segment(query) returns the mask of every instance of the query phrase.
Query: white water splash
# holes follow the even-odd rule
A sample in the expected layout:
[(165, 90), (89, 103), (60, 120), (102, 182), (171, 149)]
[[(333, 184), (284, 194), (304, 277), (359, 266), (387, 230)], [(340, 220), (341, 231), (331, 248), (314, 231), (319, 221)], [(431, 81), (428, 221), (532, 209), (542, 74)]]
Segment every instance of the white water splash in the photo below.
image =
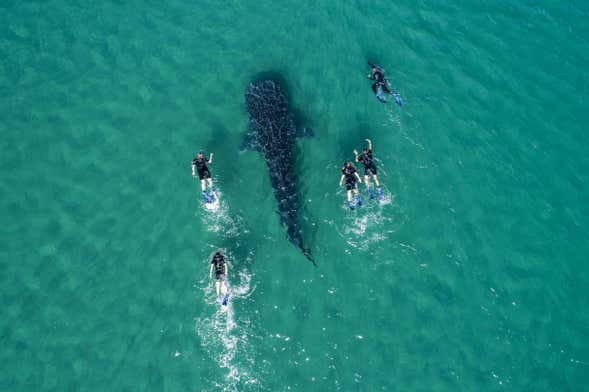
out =
[[(204, 202), (202, 199), (197, 200), (202, 208), (202, 210), (196, 214), (201, 216), (203, 226), (210, 232), (223, 234), (224, 238), (233, 238), (248, 231), (243, 228), (243, 223), (240, 216), (233, 216), (229, 213), (229, 209), (226, 201), (224, 200), (222, 191), (218, 188), (215, 189), (215, 194), (218, 200), (218, 206), (214, 209), (205, 209)], [(200, 193), (198, 196), (201, 197)]]
[(380, 201), (377, 198), (371, 199), (363, 192), (363, 205), (350, 212), (346, 204), (342, 207), (347, 210), (344, 219), (344, 224), (340, 227), (336, 226), (336, 230), (349, 246), (361, 250), (366, 250), (378, 243), (389, 239), (394, 233), (404, 222), (404, 216), (400, 216), (391, 212), (400, 208), (396, 205), (394, 195), (383, 185), (383, 195)]
[[(227, 306), (220, 306), (217, 301), (214, 286), (208, 279), (204, 279), (199, 282), (203, 297), (208, 306), (210, 313), (206, 316), (196, 319), (195, 329), (202, 343), (202, 348), (207, 355), (215, 361), (219, 368), (225, 370), (225, 376), (222, 382), (218, 380), (210, 380), (211, 384), (223, 391), (236, 391), (242, 389), (244, 385), (257, 385), (259, 381), (255, 374), (253, 364), (253, 358), (249, 342), (250, 331), (248, 326), (251, 322), (247, 316), (235, 314), (235, 303), (246, 300), (256, 288), (251, 286), (251, 275), (245, 271), (241, 271), (232, 278), (229, 288), (230, 299)], [(231, 259), (230, 253), (227, 258)]]

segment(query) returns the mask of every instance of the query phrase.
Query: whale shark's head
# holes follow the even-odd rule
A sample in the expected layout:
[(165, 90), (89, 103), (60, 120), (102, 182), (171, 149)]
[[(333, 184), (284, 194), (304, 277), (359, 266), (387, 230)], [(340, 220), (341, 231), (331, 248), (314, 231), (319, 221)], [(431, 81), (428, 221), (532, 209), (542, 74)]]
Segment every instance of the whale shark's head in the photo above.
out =
[(288, 150), (288, 144), (292, 143), (296, 134), (294, 123), (288, 109), (288, 103), (284, 92), (279, 83), (272, 80), (262, 80), (249, 85), (245, 94), (246, 108), (249, 115), (249, 132), (245, 142), (245, 148), (257, 150), (266, 153), (270, 150)]
[(246, 92), (246, 108), (251, 118), (257, 121), (263, 121), (265, 125), (276, 125), (288, 119), (288, 107), (286, 98), (282, 89), (279, 84), (271, 80), (266, 80), (250, 84)]

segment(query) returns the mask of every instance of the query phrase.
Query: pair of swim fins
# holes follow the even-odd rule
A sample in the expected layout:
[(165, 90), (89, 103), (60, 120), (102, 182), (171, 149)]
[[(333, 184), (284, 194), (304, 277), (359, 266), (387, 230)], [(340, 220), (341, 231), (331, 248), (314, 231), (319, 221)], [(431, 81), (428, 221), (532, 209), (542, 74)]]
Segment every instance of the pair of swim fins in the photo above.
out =
[(362, 202), (360, 196), (358, 195), (356, 195), (354, 199), (355, 200), (349, 201), (349, 207), (351, 210), (355, 209), (356, 205), (357, 207), (361, 207), (362, 206)]
[(368, 188), (368, 191), (370, 199), (374, 199), (376, 196), (379, 201), (382, 200), (383, 196), (382, 189), (379, 187), (377, 187), (377, 194), (375, 195), (373, 190), (372, 188)]
[[(377, 90), (376, 95), (377, 99), (383, 103), (387, 102), (385, 95), (385, 93), (382, 88), (382, 87), (379, 86)], [(399, 106), (403, 106), (403, 101), (399, 94), (395, 92), (392, 92), (389, 94), (393, 95), (395, 101)]]

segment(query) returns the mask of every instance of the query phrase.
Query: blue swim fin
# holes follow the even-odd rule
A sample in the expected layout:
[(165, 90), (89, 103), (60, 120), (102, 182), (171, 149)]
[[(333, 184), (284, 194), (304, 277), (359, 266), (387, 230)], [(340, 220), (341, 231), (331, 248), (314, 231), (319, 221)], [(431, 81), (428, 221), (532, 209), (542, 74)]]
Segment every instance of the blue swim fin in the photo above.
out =
[(375, 94), (378, 100), (384, 103), (388, 102), (387, 101), (385, 97), (381, 86), (378, 86), (377, 89), (376, 94)]
[(226, 293), (223, 298), (221, 304), (221, 305), (226, 306), (227, 306), (229, 297), (229, 293)]
[(210, 202), (214, 202), (216, 198), (216, 196), (213, 190), (210, 190), (208, 194), (210, 201)]
[(354, 210), (355, 206), (354, 202), (353, 201), (349, 201), (348, 204), (350, 209), (353, 210)]
[(368, 187), (367, 189), (370, 199), (374, 199), (375, 195), (372, 189), (373, 188)]
[(403, 104), (403, 101), (399, 94), (397, 93), (393, 93), (394, 98), (396, 103), (400, 106), (404, 105)]
[(356, 204), (359, 208), (360, 207), (362, 206), (362, 202), (360, 197), (358, 194), (356, 197)]
[(383, 193), (381, 188), (379, 186), (377, 189), (378, 200), (382, 200), (383, 196)]
[(207, 191), (203, 191), (202, 193), (203, 197), (205, 203), (211, 203), (212, 201), (211, 197), (205, 192)]

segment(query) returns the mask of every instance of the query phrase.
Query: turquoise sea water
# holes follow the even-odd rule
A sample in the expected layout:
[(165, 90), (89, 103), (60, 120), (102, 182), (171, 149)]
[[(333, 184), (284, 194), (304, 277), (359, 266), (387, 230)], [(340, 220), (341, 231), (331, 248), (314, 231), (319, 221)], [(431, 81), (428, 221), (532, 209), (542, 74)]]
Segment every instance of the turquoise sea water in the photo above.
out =
[[(189, 1), (81, 2), (56, 0), (35, 2), (3, 1), (0, 5), (0, 219), (0, 307), (0, 390), (5, 391), (233, 391), (331, 390), (352, 391), (581, 391), (589, 381), (589, 149), (587, 95), (589, 88), (589, 6), (583, 1), (468, 2), (388, 1), (353, 2)], [(319, 264), (315, 269), (285, 238), (263, 158), (255, 152), (238, 152), (247, 124), (243, 93), (248, 83), (266, 71), (281, 74), (303, 125), (313, 129), (316, 137), (298, 141), (297, 157), (304, 235)], [(372, 202), (354, 213), (344, 208), (344, 192), (337, 186), (340, 165), (368, 137), (372, 138), (386, 196), (382, 206)], [(214, 215), (202, 210), (197, 182), (190, 177), (190, 160), (198, 149), (216, 153), (211, 168), (221, 196), (221, 208)], [(228, 312), (218, 312), (208, 274), (208, 258), (219, 248), (228, 253), (233, 298)], [(402, 107), (377, 103), (365, 78), (367, 59), (382, 65), (407, 103)]]

